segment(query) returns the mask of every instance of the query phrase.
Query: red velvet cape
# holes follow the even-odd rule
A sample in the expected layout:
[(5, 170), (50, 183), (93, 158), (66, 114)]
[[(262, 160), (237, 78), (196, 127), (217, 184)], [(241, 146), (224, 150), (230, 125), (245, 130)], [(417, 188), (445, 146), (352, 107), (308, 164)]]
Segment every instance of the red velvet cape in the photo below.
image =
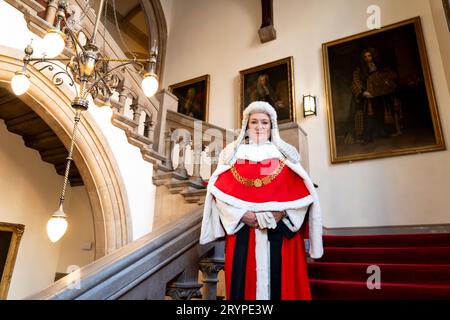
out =
[[(285, 165), (280, 173), (269, 184), (259, 187), (247, 186), (237, 181), (233, 176), (231, 170), (228, 170), (219, 175), (214, 185), (221, 191), (238, 199), (250, 202), (259, 203), (273, 201), (282, 202), (298, 200), (304, 198), (310, 194), (302, 178)], [(277, 167), (279, 163), (279, 159), (268, 159), (257, 163), (247, 160), (237, 161), (234, 166), (239, 174), (243, 177), (250, 179), (262, 178), (272, 173)]]
[[(238, 199), (250, 202), (261, 203), (274, 201), (281, 202), (298, 200), (310, 194), (301, 177), (285, 165), (279, 175), (267, 185), (256, 187), (243, 185), (234, 178), (230, 170), (223, 172), (217, 179), (214, 185), (221, 191)], [(290, 239), (284, 238), (282, 243), (281, 258), (282, 262), (281, 273), (281, 300), (310, 300), (311, 296), (307, 271), (306, 256), (302, 231), (307, 228), (303, 228)], [(242, 160), (235, 163), (235, 168), (241, 176), (249, 179), (262, 178), (275, 170), (279, 163), (279, 159), (269, 159), (258, 163), (247, 160)], [(246, 265), (245, 292), (245, 300), (256, 300), (256, 268), (255, 245), (255, 233), (253, 228), (250, 232)], [(225, 250), (225, 268), (226, 296), (230, 297), (231, 272), (233, 264), (233, 255), (236, 242), (236, 235), (227, 235)]]

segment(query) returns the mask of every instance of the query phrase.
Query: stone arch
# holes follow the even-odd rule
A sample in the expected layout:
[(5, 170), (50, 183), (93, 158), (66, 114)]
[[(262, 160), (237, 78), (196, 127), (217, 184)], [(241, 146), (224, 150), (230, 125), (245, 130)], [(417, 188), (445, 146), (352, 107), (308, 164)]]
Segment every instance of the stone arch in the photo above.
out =
[(167, 47), (167, 40), (168, 36), (167, 25), (163, 9), (161, 5), (160, 0), (140, 0), (140, 2), (146, 18), (147, 26), (149, 33), (149, 48), (151, 48), (155, 39), (158, 47), (158, 55), (156, 68), (156, 72), (159, 78), (159, 83), (163, 83), (163, 76), (165, 59)]
[[(95, 236), (95, 260), (126, 244), (132, 240), (132, 229), (130, 212), (126, 191), (117, 164), (105, 138), (93, 119), (88, 112), (84, 112), (80, 123), (76, 146), (74, 153), (74, 159), (85, 185), (92, 206)], [(30, 77), (31, 85), (27, 93), (19, 97), (26, 104), (47, 123), (66, 147), (69, 146), (72, 132), (74, 112), (70, 105), (73, 94), (68, 86), (57, 87), (46, 76), (32, 67), (29, 67), (27, 72)], [(0, 46), (0, 76), (0, 86), (10, 87), (10, 80), (16, 71), (21, 69), (23, 55), (19, 50)], [(58, 195), (54, 195), (56, 203)]]

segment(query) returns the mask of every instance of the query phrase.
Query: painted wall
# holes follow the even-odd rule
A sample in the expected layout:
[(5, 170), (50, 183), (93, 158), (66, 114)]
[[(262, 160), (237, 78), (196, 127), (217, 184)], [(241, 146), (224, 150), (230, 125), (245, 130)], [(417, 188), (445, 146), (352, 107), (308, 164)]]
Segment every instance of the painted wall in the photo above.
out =
[(133, 240), (134, 240), (146, 234), (152, 230), (153, 222), (156, 188), (152, 182), (153, 168), (152, 164), (143, 160), (140, 149), (128, 143), (125, 132), (111, 124), (112, 108), (100, 108), (91, 103), (91, 107), (88, 110), (94, 118), (104, 134), (115, 157), (115, 160), (119, 168), (127, 194), (130, 209), (133, 234)]
[(428, 54), (445, 140), (450, 142), (450, 98), (429, 1), (419, 0), (290, 0), (274, 1), (274, 21), (278, 39), (261, 45), (257, 32), (261, 23), (260, 0), (188, 0), (174, 0), (171, 11), (166, 13), (171, 19), (164, 87), (205, 74), (211, 74), (209, 122), (223, 127), (235, 128), (237, 116), (236, 112), (239, 99), (239, 71), (248, 68), (289, 56), (294, 56), (295, 101), (298, 115), (301, 109), (301, 95), (309, 93), (316, 95), (318, 100), (318, 117), (297, 120), (309, 135), (310, 172), (313, 179), (320, 187), (318, 191), (321, 199), (326, 227), (343, 227), (450, 223), (448, 209), (450, 205), (448, 194), (450, 187), (450, 152), (446, 151), (332, 165), (330, 161), (324, 79), (321, 50), (322, 43), (366, 31), (367, 7), (374, 4), (380, 6), (382, 26), (421, 15)]
[[(88, 111), (96, 121), (101, 131), (109, 143), (109, 146), (115, 156), (115, 160), (117, 164), (124, 183), (130, 209), (132, 228), (132, 239), (136, 239), (150, 232), (152, 228), (155, 197), (155, 187), (152, 183), (152, 174), (153, 166), (148, 162), (144, 161), (138, 148), (129, 144), (124, 131), (112, 125), (111, 121), (112, 111), (110, 108), (102, 108), (97, 106), (91, 102)], [(0, 29), (5, 30), (11, 30), (11, 32), (4, 32), (0, 33), (0, 44), (6, 46), (23, 50), (27, 44), (29, 44), (32, 38), (36, 56), (44, 51), (41, 47), (42, 40), (37, 36), (28, 30), (22, 13), (3, 1), (0, 1)]]
[(171, 28), (173, 17), (174, 8), (173, 10), (174, 0), (165, 0), (160, 2), (163, 9), (167, 26), (167, 29), (169, 37), (170, 37), (171, 32)]
[(68, 232), (63, 240), (53, 244), (48, 238), (46, 232), (46, 225), (51, 213), (57, 209), (60, 190), (63, 182), (63, 177), (57, 175), (53, 165), (43, 162), (38, 151), (25, 147), (22, 137), (8, 131), (3, 120), (0, 120), (0, 221), (25, 225), (25, 229), (20, 245), (8, 295), (8, 299), (20, 299), (45, 288), (54, 282), (55, 272), (65, 272), (68, 265), (75, 265), (82, 266), (94, 260), (94, 252), (81, 251), (80, 243), (94, 240), (92, 213), (86, 191), (84, 187), (68, 188), (67, 193), (67, 205), (65, 209), (69, 215), (68, 219), (70, 224)]

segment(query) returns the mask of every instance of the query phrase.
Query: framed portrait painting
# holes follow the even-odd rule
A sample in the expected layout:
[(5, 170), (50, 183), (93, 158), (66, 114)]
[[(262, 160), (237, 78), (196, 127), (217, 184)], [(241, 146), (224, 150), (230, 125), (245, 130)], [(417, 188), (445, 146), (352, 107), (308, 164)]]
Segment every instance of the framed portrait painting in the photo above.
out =
[(238, 123), (240, 127), (243, 110), (253, 101), (265, 101), (271, 104), (277, 112), (278, 123), (295, 122), (294, 86), (293, 75), (293, 57), (289, 57), (240, 71), (240, 108), (238, 111)]
[(20, 241), (24, 231), (25, 226), (21, 224), (15, 224), (0, 222), (0, 300), (6, 299), (8, 292), (17, 255)]
[(326, 85), (331, 162), (334, 163), (377, 158), (432, 151), (444, 150), (445, 146), (422, 32), (420, 18), (416, 17), (395, 24), (322, 44)]
[(208, 121), (209, 88), (210, 75), (204, 75), (202, 76), (169, 86), (169, 91), (173, 93), (178, 99), (178, 107), (177, 112), (202, 121)]

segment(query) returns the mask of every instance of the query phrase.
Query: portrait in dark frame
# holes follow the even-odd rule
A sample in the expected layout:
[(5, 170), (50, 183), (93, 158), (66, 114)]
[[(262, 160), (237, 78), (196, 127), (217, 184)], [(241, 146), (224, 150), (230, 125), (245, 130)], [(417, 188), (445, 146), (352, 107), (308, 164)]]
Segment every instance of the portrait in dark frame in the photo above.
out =
[(169, 86), (169, 91), (173, 93), (178, 99), (178, 107), (177, 112), (202, 121), (208, 121), (209, 88), (210, 75), (204, 75), (202, 76)]
[[(255, 67), (240, 71), (240, 81), (241, 85), (240, 100), (240, 108), (237, 112), (240, 118), (247, 105), (254, 101), (265, 101), (271, 104), (277, 110), (278, 123), (295, 122), (294, 92), (293, 69), (293, 57), (289, 57)], [(239, 118), (238, 124), (242, 120)]]

